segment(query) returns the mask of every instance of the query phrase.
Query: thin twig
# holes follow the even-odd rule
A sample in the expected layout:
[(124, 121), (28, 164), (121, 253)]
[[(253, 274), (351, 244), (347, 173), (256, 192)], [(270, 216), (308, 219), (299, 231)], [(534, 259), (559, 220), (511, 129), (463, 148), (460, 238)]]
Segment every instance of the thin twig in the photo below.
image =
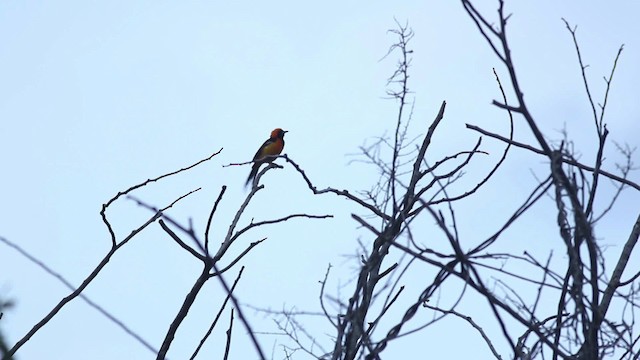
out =
[(232, 330), (234, 315), (234, 309), (232, 308), (231, 310), (229, 327), (228, 328), (226, 332), (227, 337), (224, 355), (222, 360), (227, 360), (229, 355), (232, 336)]
[(451, 314), (456, 316), (468, 322), (474, 328), (478, 331), (496, 359), (502, 360), (502, 356), (498, 353), (493, 343), (489, 337), (481, 327), (469, 316), (464, 315), (456, 311), (452, 310), (447, 310), (432, 306), (425, 303), (424, 307), (437, 311), (441, 312), (444, 314)]
[(219, 194), (210, 213), (205, 230), (205, 245), (204, 247), (205, 249), (207, 257), (209, 253), (209, 230), (210, 232), (213, 217), (222, 198), (227, 188), (225, 185), (223, 185)]

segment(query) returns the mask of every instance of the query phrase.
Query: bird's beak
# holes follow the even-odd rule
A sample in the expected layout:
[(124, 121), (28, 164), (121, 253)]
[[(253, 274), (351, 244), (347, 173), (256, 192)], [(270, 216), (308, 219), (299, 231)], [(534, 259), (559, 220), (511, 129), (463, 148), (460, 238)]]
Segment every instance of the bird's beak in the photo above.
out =
[(283, 130), (283, 133), (287, 133), (288, 131)]

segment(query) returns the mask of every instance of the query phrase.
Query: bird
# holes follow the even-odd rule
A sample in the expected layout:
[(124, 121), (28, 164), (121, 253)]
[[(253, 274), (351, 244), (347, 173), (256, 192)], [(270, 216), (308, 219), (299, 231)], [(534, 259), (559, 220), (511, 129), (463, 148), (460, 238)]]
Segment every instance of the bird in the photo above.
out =
[(276, 159), (271, 156), (279, 155), (282, 151), (285, 144), (284, 139), (284, 135), (288, 132), (280, 128), (276, 128), (270, 133), (270, 138), (266, 140), (258, 150), (253, 158), (254, 163), (251, 171), (246, 181), (245, 186), (247, 186), (256, 176), (261, 165), (267, 162), (271, 162)]

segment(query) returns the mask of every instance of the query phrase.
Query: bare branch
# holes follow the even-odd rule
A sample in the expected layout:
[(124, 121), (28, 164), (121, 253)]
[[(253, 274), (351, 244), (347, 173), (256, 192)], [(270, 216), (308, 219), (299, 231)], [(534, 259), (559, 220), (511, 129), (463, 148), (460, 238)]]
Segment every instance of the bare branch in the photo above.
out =
[[(86, 295), (80, 292), (77, 296), (84, 301), (122, 329), (126, 333), (137, 341), (154, 354), (156, 354), (158, 350), (145, 340), (138, 334), (132, 330), (122, 321), (92, 300)], [(16, 244), (3, 237), (0, 237), (0, 242), (4, 243), (15, 250), (30, 261), (39, 267), (47, 273), (58, 280), (70, 290), (75, 292), (78, 289), (70, 283), (64, 276), (51, 268), (43, 262)]]
[(213, 331), (216, 325), (230, 298), (230, 294), (232, 294), (236, 287), (241, 277), (245, 267), (242, 266), (230, 290), (222, 304), (212, 323), (206, 333), (201, 340), (199, 344), (190, 358), (190, 360), (194, 360), (200, 350), (206, 341)]
[(292, 214), (281, 218), (256, 222), (252, 222), (248, 225), (235, 233), (231, 238), (232, 242), (236, 240), (239, 236), (251, 229), (260, 226), (274, 224), (286, 221), (293, 218), (301, 218), (318, 219), (333, 218), (333, 215), (320, 215), (298, 214)]
[(43, 327), (67, 304), (81, 294), (84, 290), (96, 277), (107, 264), (115, 253), (119, 249), (131, 240), (136, 235), (159, 218), (162, 213), (156, 213), (142, 225), (136, 229), (119, 243), (112, 247), (90, 274), (85, 279), (79, 287), (75, 289), (72, 293), (65, 297), (42, 319), (10, 349), (6, 356), (11, 358), (19, 348), (23, 346), (31, 337)]
[[(165, 359), (170, 346), (181, 323), (186, 317), (198, 294), (208, 279), (208, 269), (206, 266), (200, 274), (192, 286), (181, 307), (171, 323), (159, 350), (157, 354), (156, 360), (163, 360)], [(227, 290), (230, 294), (230, 289)]]
[(224, 149), (222, 148), (208, 157), (197, 162), (187, 167), (171, 172), (162, 175), (152, 179), (149, 179), (143, 182), (133, 186), (123, 191), (119, 192), (102, 206), (100, 213), (101, 217), (107, 228), (111, 236), (112, 245), (115, 246), (116, 237), (111, 225), (106, 216), (106, 211), (109, 206), (118, 199), (122, 196), (128, 194), (134, 190), (145, 186), (150, 183), (158, 181), (162, 179), (179, 173), (193, 168), (211, 159), (218, 154)]
[(228, 359), (228, 357), (230, 349), (232, 329), (234, 315), (234, 311), (235, 310), (231, 309), (230, 321), (229, 326), (226, 332), (227, 338), (223, 359), (226, 360)]
[(256, 246), (266, 240), (266, 238), (263, 238), (263, 239), (253, 242), (239, 255), (233, 260), (225, 267), (220, 270), (220, 272), (216, 272), (212, 273), (208, 276), (213, 277), (223, 274), (234, 266), (249, 252)]
[[(514, 146), (528, 150), (541, 155), (546, 155), (543, 151), (526, 144), (511, 140), (502, 136), (485, 130), (470, 124), (466, 124), (466, 127), (473, 130), (496, 139), (506, 142)], [(597, 173), (618, 182), (622, 183), (640, 191), (640, 185), (636, 183), (624, 178), (600, 169)], [(561, 161), (566, 164), (574, 166), (586, 171), (595, 172), (595, 168), (582, 164), (572, 159), (562, 157)]]
[(331, 188), (327, 188), (319, 190), (315, 187), (300, 166), (296, 163), (289, 157), (286, 154), (279, 156), (284, 158), (288, 162), (302, 175), (309, 188), (313, 193), (317, 195), (327, 193), (333, 193), (339, 196), (345, 197), (348, 199), (353, 201), (369, 210), (373, 213), (381, 218), (386, 220), (390, 219), (390, 216), (382, 212), (374, 206), (349, 193), (347, 190), (339, 190)]
[(611, 278), (604, 292), (602, 300), (598, 307), (598, 312), (600, 315), (600, 319), (603, 319), (607, 312), (615, 291), (620, 285), (620, 281), (622, 274), (626, 267), (634, 247), (637, 243), (640, 235), (640, 215), (639, 215), (630, 233), (628, 240), (627, 240), (614, 270)]
[(425, 303), (423, 306), (432, 310), (441, 312), (445, 314), (451, 314), (456, 316), (468, 322), (474, 328), (478, 331), (496, 359), (502, 360), (502, 356), (498, 353), (490, 338), (480, 326), (469, 316), (463, 315), (456, 311), (452, 310), (447, 310), (432, 306)]
[(214, 272), (220, 274), (217, 278), (218, 278), (221, 284), (234, 305), (239, 317), (245, 328), (259, 357), (260, 360), (265, 360), (266, 358), (262, 349), (249, 323), (243, 313), (240, 307), (239, 303), (233, 294), (231, 289), (225, 281), (223, 276), (216, 266), (215, 262), (213, 262), (212, 265)]
[(576, 35), (577, 26), (571, 29), (571, 27), (566, 19), (562, 18), (562, 20), (565, 24), (568, 31), (571, 33), (581, 70), (582, 77), (587, 97), (591, 107), (596, 127), (599, 134), (602, 130), (602, 122), (599, 122), (594, 101), (592, 96), (585, 71), (588, 65), (584, 65)]
[(214, 203), (214, 205), (210, 213), (207, 223), (205, 231), (205, 245), (204, 247), (206, 251), (206, 255), (208, 256), (209, 252), (209, 232), (211, 227), (213, 216), (214, 215), (221, 200), (227, 188), (226, 186), (222, 186), (221, 190), (218, 197)]

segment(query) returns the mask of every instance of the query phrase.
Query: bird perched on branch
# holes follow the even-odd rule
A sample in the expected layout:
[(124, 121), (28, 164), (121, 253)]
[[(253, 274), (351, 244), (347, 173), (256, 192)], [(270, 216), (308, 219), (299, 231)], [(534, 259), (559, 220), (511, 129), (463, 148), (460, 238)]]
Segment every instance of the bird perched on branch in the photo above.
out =
[(267, 162), (271, 162), (276, 159), (272, 157), (280, 154), (284, 147), (284, 136), (287, 131), (282, 130), (281, 128), (276, 128), (271, 133), (270, 138), (265, 141), (256, 153), (253, 159), (254, 164), (247, 180), (245, 186), (249, 184), (256, 176), (261, 165)]

